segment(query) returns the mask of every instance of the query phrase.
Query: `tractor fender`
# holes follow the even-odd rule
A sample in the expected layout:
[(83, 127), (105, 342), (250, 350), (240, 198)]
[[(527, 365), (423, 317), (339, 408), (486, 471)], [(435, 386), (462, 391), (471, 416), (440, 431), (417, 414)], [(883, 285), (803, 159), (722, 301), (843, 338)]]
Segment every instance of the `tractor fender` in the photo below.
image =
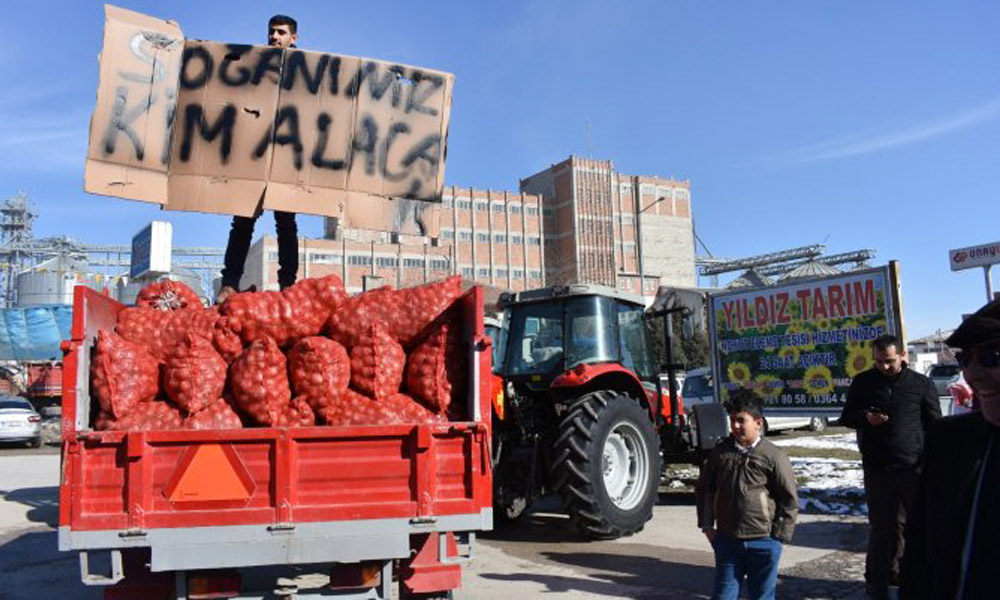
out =
[(649, 413), (651, 419), (655, 422), (659, 404), (656, 391), (647, 389), (632, 371), (616, 363), (604, 363), (600, 364), (586, 364), (578, 365), (555, 378), (550, 385), (553, 392), (567, 396), (571, 395), (576, 396), (603, 389), (621, 391), (638, 400)]

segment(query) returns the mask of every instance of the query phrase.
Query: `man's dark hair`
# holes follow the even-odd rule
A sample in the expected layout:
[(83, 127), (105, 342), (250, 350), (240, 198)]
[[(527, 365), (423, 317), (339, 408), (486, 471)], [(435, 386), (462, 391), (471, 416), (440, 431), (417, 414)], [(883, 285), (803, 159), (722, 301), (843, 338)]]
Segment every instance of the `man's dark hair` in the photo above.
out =
[(289, 16), (280, 14), (276, 14), (269, 19), (268, 26), (269, 29), (275, 26), (282, 25), (288, 25), (291, 34), (297, 33), (297, 21), (293, 18)]
[(900, 350), (900, 343), (897, 336), (890, 334), (886, 334), (873, 339), (872, 344), (873, 350), (877, 350), (881, 352), (887, 352), (889, 347), (895, 347), (898, 353)]
[(756, 419), (763, 419), (763, 407), (761, 399), (751, 390), (742, 388), (730, 394), (729, 400), (725, 404), (725, 408), (729, 414), (733, 414), (745, 412), (751, 415)]

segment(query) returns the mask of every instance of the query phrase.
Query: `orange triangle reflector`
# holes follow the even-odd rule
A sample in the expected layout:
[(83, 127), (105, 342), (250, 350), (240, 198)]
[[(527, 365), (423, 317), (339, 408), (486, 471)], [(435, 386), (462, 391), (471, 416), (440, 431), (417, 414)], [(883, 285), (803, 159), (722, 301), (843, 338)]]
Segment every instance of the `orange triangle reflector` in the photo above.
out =
[(165, 491), (167, 498), (173, 503), (203, 503), (234, 502), (245, 504), (251, 497), (255, 488), (252, 479), (239, 458), (229, 445), (211, 444), (203, 444), (189, 449), (179, 464)]

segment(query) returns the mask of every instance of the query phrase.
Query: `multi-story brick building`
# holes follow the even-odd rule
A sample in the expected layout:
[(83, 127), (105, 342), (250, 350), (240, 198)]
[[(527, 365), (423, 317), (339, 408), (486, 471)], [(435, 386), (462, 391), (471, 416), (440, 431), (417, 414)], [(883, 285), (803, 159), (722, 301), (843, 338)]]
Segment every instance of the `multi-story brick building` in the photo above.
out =
[(543, 214), (545, 279), (548, 284), (597, 283), (652, 297), (660, 285), (695, 287), (696, 281), (689, 181), (647, 176), (632, 176), (617, 172), (611, 160), (596, 160), (572, 156), (567, 159), (520, 181), (520, 192), (542, 196)]
[[(437, 238), (345, 229), (332, 219), (326, 221), (326, 239), (300, 239), (300, 278), (337, 273), (351, 292), (361, 291), (367, 285), (391, 284), (395, 287), (408, 287), (457, 273), (466, 279), (508, 290), (521, 290), (545, 286), (540, 200), (537, 196), (450, 186), (445, 188), (442, 203), (433, 209), (439, 212), (440, 234)], [(264, 236), (251, 247), (241, 287), (255, 285), (262, 290), (277, 289), (277, 241), (273, 236)]]
[[(519, 290), (576, 282), (604, 284), (652, 298), (660, 285), (696, 287), (689, 181), (655, 177), (626, 175), (616, 171), (611, 161), (572, 157), (520, 181), (521, 194), (450, 186), (444, 190), (442, 203), (434, 207), (441, 231), (436, 238), (339, 228), (335, 219), (326, 220), (326, 240), (300, 239), (300, 277), (338, 273), (352, 292), (383, 283), (403, 288), (453, 274), (502, 289)], [(267, 235), (251, 247), (242, 286), (257, 285), (259, 289), (277, 289), (277, 245), (274, 237)]]

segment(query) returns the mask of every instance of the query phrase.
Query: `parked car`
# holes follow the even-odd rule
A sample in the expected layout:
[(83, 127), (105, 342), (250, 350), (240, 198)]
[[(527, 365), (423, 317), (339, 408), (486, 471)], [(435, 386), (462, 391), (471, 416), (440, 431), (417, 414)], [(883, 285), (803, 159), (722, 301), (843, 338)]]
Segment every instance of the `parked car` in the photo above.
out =
[[(686, 375), (682, 389), (685, 411), (698, 404), (714, 402), (714, 392), (712, 374), (710, 369), (706, 367), (691, 370)], [(824, 431), (828, 424), (828, 418), (823, 415), (806, 414), (790, 416), (768, 416), (765, 409), (765, 432), (799, 429), (807, 428), (817, 432)]]
[(961, 370), (958, 364), (936, 364), (929, 367), (926, 374), (933, 382), (937, 390), (938, 396), (951, 396), (947, 386), (958, 380)]
[(713, 387), (711, 370), (705, 366), (688, 371), (685, 375), (681, 389), (681, 395), (683, 399), (685, 409), (688, 413), (695, 405), (714, 402)]
[(1, 396), (0, 401), (0, 442), (26, 442), (32, 447), (38, 448), (41, 444), (41, 417), (29, 401), (23, 398), (11, 396)]

